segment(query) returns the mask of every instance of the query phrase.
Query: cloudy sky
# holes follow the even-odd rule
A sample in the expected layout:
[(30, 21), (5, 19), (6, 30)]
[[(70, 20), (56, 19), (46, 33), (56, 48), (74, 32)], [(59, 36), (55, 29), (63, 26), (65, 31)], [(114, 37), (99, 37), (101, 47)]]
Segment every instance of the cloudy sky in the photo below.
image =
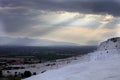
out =
[[(113, 37), (120, 36), (120, 0), (0, 0), (0, 45), (1, 45), (13, 43), (15, 42), (11, 40), (25, 39), (28, 39), (35, 40), (31, 43), (34, 44), (40, 43), (41, 39), (46, 41), (52, 41), (51, 45), (54, 44), (53, 41), (58, 42), (65, 42), (78, 44), (83, 45), (95, 45), (100, 44), (98, 43), (105, 40), (108, 38)], [(6, 40), (5, 42), (3, 39), (4, 37)], [(9, 39), (10, 37), (11, 39), (10, 41)], [(37, 43), (35, 42), (37, 39)]]

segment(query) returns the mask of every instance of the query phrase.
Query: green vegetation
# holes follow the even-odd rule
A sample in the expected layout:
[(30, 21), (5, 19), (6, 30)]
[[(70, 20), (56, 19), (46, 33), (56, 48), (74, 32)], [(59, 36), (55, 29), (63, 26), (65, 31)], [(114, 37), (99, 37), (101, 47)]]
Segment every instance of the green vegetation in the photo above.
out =
[(20, 77), (8, 76), (6, 77), (1, 77), (0, 80), (21, 80), (21, 78)]
[(74, 55), (65, 55), (53, 54), (40, 54), (42, 55), (38, 55), (35, 57), (41, 60), (51, 60), (62, 59), (67, 58), (72, 56)]

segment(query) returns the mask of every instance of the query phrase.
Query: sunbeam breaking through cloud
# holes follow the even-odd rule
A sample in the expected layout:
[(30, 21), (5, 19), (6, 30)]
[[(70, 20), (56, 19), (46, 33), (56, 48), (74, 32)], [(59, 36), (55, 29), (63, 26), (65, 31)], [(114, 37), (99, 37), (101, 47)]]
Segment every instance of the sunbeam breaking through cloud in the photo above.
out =
[(20, 0), (22, 1), (14, 0), (10, 0), (12, 1), (6, 0), (0, 0), (0, 36), (5, 36), (19, 38), (19, 37), (35, 39), (44, 39), (58, 41), (69, 42), (86, 45), (96, 45), (105, 38), (109, 38), (115, 36), (120, 36), (119, 32), (118, 25), (120, 22), (120, 2), (117, 0), (105, 0), (107, 1), (101, 0), (90, 0), (92, 1), (86, 0)]

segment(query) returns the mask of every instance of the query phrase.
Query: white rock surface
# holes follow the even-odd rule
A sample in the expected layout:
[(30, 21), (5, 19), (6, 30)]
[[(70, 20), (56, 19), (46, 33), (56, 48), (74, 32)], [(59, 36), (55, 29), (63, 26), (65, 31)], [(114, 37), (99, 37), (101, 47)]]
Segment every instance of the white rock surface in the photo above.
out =
[(99, 51), (109, 50), (114, 49), (120, 49), (120, 37), (115, 37), (117, 38), (112, 38), (107, 40), (107, 41), (101, 43), (99, 47), (98, 48)]
[[(73, 63), (61, 68), (53, 70), (50, 70), (42, 74), (37, 75), (26, 79), (24, 80), (120, 80), (120, 38), (114, 38), (110, 39), (104, 42), (99, 46), (97, 51), (84, 56), (82, 60), (83, 61), (78, 61), (77, 63)], [(117, 44), (117, 48), (116, 46)]]

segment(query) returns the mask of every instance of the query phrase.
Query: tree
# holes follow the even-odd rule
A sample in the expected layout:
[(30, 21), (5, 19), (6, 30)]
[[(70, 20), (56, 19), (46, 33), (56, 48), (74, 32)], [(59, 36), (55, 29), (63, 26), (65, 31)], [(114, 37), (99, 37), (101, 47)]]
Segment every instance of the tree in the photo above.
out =
[(26, 78), (32, 76), (32, 73), (29, 71), (25, 71), (24, 74), (25, 79)]

